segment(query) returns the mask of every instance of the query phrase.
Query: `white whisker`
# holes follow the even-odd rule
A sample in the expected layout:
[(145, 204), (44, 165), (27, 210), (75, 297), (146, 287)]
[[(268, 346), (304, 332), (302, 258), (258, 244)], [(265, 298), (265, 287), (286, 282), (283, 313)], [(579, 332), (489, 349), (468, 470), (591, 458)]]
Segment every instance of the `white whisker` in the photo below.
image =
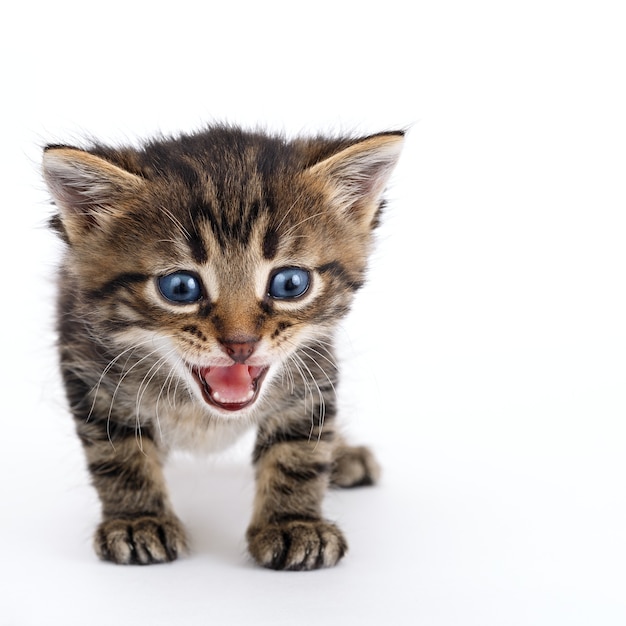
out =
[(189, 232), (180, 221), (169, 209), (162, 205), (158, 209), (163, 212), (172, 222), (186, 239), (191, 239), (191, 236)]
[[(176, 351), (173, 348), (169, 353), (161, 357), (152, 365), (139, 384), (136, 399), (136, 422), (140, 433), (141, 433), (140, 413), (140, 408), (143, 397), (146, 392), (148, 387), (161, 368), (167, 363), (170, 355)], [(158, 410), (158, 402), (162, 392), (162, 386), (157, 398), (155, 406), (155, 417), (161, 440), (163, 440), (163, 437)]]
[(301, 199), (304, 195), (305, 191), (302, 191), (299, 195), (290, 206), (283, 215), (280, 221), (277, 225), (276, 229), (279, 230), (285, 220), (296, 205)]
[(289, 229), (285, 234), (285, 236), (289, 236), (297, 227), (306, 222), (310, 220), (320, 216), (324, 214), (324, 212), (318, 212), (316, 213), (308, 216), (290, 227)]
[[(336, 392), (334, 380), (326, 369), (330, 366), (336, 373), (338, 365), (331, 350), (333, 346), (332, 341), (319, 338), (311, 341), (318, 346), (317, 348), (309, 344), (298, 345), (288, 340), (285, 341), (297, 349), (288, 355), (288, 360), (296, 368), (306, 389), (310, 393), (312, 403), (311, 412), (312, 421), (311, 430), (311, 436), (315, 427), (313, 416), (315, 412), (315, 404), (312, 391), (316, 390), (319, 400), (318, 444), (322, 435), (326, 414), (326, 400), (323, 392), (314, 374), (302, 355), (306, 356), (316, 367), (326, 380), (336, 397)], [(305, 411), (306, 409), (306, 392), (305, 394)]]
[(125, 364), (121, 367), (123, 372), (127, 364), (135, 350), (146, 343), (153, 341), (153, 339), (148, 339), (146, 340), (135, 344), (127, 348), (121, 352), (114, 358), (110, 360), (102, 372), (96, 384), (91, 388), (89, 393), (93, 395), (92, 405), (87, 417), (87, 422), (92, 414), (95, 407), (98, 392), (104, 379), (109, 372), (118, 361), (122, 357), (126, 354), (128, 354)]
[[(142, 363), (159, 351), (159, 348), (156, 348), (134, 363), (131, 367), (127, 369), (122, 373), (112, 394), (107, 419), (107, 432), (109, 429), (109, 424), (113, 411), (114, 404), (121, 386), (123, 382), (130, 373), (132, 371)], [(136, 417), (137, 421), (136, 425), (137, 439), (140, 450), (143, 450), (143, 445), (141, 433), (141, 426), (138, 414)]]

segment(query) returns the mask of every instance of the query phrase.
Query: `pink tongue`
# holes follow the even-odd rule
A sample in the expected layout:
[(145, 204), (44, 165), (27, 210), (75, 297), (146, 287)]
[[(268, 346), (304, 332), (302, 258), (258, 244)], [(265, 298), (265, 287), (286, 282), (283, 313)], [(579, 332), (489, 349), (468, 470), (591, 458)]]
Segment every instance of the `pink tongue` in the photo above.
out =
[(210, 388), (213, 399), (221, 403), (243, 403), (249, 401), (254, 394), (253, 379), (251, 375), (249, 366), (241, 364), (237, 364), (227, 367), (212, 367), (202, 371), (202, 376)]

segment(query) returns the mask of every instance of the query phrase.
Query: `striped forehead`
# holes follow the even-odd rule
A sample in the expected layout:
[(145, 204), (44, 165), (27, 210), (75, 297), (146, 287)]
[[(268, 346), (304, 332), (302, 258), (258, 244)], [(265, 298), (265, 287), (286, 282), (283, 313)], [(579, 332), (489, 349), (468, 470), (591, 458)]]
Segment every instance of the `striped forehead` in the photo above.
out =
[(221, 224), (211, 220), (199, 218), (195, 221), (193, 230), (187, 242), (192, 258), (204, 280), (212, 299), (234, 294), (239, 298), (262, 297), (268, 270), (263, 255), (264, 218), (251, 219), (236, 233), (231, 233)]
[(243, 258), (272, 260), (277, 252), (279, 241), (278, 233), (267, 210), (262, 210), (260, 201), (256, 200), (245, 207), (241, 206), (239, 212), (230, 215), (225, 211), (219, 213), (212, 210), (211, 205), (197, 206), (192, 213), (192, 227), (187, 229), (186, 242), (193, 260), (199, 264), (213, 263), (220, 258), (229, 262), (234, 261), (236, 257)]
[(242, 215), (248, 216), (247, 221), (236, 231), (231, 231), (232, 225), (203, 214), (198, 215), (187, 239), (187, 245), (192, 261), (203, 277), (212, 298), (227, 297), (236, 299), (249, 297), (264, 298), (271, 272), (281, 267), (296, 266), (314, 269), (319, 262), (319, 246), (312, 245), (314, 236), (304, 236), (289, 219), (279, 220), (267, 210), (253, 206)]

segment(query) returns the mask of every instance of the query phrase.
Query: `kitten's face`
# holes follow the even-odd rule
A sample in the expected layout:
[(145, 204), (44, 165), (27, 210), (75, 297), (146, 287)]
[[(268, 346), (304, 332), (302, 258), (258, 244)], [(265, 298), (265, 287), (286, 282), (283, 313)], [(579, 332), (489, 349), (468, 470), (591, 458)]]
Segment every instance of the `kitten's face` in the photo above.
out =
[(389, 134), (336, 145), (308, 142), (289, 144), (256, 136), (208, 136), (194, 141), (153, 144), (142, 151), (112, 151), (95, 154), (64, 147), (47, 150), (43, 169), (60, 211), (60, 227), (69, 246), (66, 265), (93, 333), (105, 344), (120, 352), (137, 348), (154, 362), (154, 375), (167, 363), (166, 371), (176, 371), (202, 405), (220, 417), (236, 417), (254, 409), (270, 383), (290, 359), (296, 369), (304, 367), (297, 351), (312, 350), (324, 358), (324, 347), (336, 323), (346, 313), (355, 290), (362, 282), (371, 236), (385, 182), (399, 152), (401, 135)]
[[(121, 322), (110, 334), (122, 348), (142, 342), (159, 352), (187, 383), (202, 403), (226, 416), (252, 408), (286, 359), (292, 358), (297, 349), (307, 343), (324, 354), (324, 344), (339, 317), (347, 310), (354, 289), (361, 280), (364, 258), (351, 258), (338, 243), (349, 239), (349, 224), (330, 216), (317, 215), (318, 224), (312, 229), (310, 207), (296, 206), (292, 201), (292, 210), (278, 219), (267, 216), (256, 219), (245, 242), (234, 242), (222, 247), (207, 221), (196, 218), (197, 238), (192, 251), (182, 231), (191, 229), (191, 224), (148, 221), (149, 230), (125, 226), (110, 239), (118, 244), (130, 239), (126, 250), (131, 250), (133, 238), (152, 241), (151, 246), (139, 247), (131, 256), (127, 251), (122, 273), (116, 259), (116, 271), (122, 274), (138, 272), (146, 278), (134, 280), (107, 298), (107, 319)], [(363, 232), (354, 243), (357, 248), (364, 248), (368, 238)], [(270, 237), (275, 242), (273, 251), (267, 250)], [(192, 254), (199, 245), (207, 254)], [(103, 260), (94, 264), (101, 267)]]

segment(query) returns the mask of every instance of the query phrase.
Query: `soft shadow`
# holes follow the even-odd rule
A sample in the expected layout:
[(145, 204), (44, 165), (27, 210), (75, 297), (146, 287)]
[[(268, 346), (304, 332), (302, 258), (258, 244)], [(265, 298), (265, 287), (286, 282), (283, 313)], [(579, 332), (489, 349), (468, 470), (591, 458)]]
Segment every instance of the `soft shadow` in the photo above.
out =
[(189, 533), (191, 546), (191, 556), (196, 557), (201, 555), (243, 565), (248, 562), (245, 545), (245, 533), (251, 513), (254, 494), (254, 480), (252, 467), (243, 461), (197, 460), (192, 458), (178, 457), (169, 462), (165, 472), (174, 509), (185, 525)]

